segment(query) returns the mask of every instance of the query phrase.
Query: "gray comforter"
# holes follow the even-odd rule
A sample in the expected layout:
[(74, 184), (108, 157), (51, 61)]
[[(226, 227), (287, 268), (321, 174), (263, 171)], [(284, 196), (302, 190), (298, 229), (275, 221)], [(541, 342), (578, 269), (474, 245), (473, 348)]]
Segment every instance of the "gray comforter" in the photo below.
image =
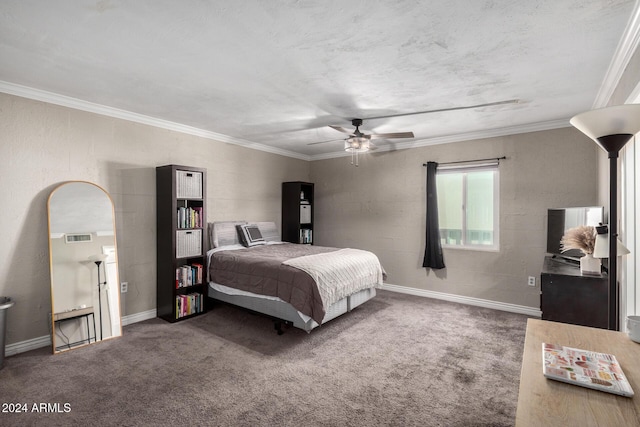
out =
[(316, 284), (310, 275), (303, 271), (281, 263), (289, 259), (304, 256), (340, 250), (335, 248), (287, 243), (282, 244), (257, 246), (244, 249), (222, 251), (213, 253), (209, 265), (209, 280), (222, 285), (258, 294), (278, 297), (284, 301), (288, 302), (300, 312), (309, 316), (320, 324), (325, 316), (325, 310)]

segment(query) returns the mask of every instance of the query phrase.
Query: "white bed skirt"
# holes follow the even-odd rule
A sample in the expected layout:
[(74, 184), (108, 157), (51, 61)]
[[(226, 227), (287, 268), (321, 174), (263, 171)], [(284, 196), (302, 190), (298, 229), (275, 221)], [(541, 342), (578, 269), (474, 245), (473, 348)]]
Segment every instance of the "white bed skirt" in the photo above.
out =
[[(267, 296), (236, 289), (215, 283), (211, 282), (209, 284), (208, 296), (215, 299), (245, 308), (279, 319), (290, 322), (295, 327), (309, 332), (320, 325), (308, 316), (300, 312), (288, 303), (277, 297)], [(326, 311), (322, 324), (323, 324), (351, 310), (372, 298), (376, 296), (376, 290), (372, 287), (357, 292), (338, 301), (330, 306)]]

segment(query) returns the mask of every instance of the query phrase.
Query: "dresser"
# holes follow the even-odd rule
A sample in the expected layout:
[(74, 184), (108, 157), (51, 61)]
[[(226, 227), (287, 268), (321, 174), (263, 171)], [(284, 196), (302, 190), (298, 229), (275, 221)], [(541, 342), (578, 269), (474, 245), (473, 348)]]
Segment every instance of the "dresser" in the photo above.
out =
[(542, 319), (552, 321), (608, 329), (608, 277), (605, 272), (601, 275), (585, 275), (581, 274), (579, 266), (551, 256), (545, 257), (540, 281), (541, 285), (540, 306), (542, 313)]

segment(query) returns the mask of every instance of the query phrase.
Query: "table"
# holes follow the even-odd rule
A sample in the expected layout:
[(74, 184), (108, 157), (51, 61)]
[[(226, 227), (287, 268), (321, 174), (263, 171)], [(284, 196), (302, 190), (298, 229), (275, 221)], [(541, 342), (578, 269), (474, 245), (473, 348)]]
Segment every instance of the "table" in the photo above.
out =
[[(519, 389), (518, 403), (516, 417), (516, 426), (640, 426), (640, 344), (631, 341), (625, 333), (601, 329), (534, 319), (529, 319), (527, 325)], [(632, 398), (620, 396), (548, 379), (542, 375), (542, 342), (556, 344), (615, 355), (621, 366), (635, 393)]]
[(82, 318), (84, 317), (86, 321), (88, 338), (77, 342), (66, 344), (62, 346), (57, 347), (56, 350), (59, 350), (63, 348), (70, 348), (73, 346), (86, 342), (91, 344), (91, 336), (89, 333), (89, 316), (92, 316), (93, 322), (93, 332), (94, 330), (93, 339), (95, 343), (97, 341), (95, 320), (95, 316), (93, 307), (85, 307), (87, 308), (76, 309), (68, 311), (58, 313), (54, 313), (53, 318), (55, 324), (74, 319)]

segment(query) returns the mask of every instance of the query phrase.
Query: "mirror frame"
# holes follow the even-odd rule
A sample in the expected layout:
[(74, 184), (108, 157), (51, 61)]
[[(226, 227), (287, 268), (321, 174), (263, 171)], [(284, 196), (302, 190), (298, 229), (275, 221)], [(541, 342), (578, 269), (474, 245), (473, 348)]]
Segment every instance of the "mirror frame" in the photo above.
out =
[[(48, 245), (49, 249), (50, 282), (51, 302), (51, 311), (50, 316), (52, 352), (57, 354), (84, 347), (88, 345), (97, 343), (122, 336), (122, 321), (121, 298), (119, 288), (119, 266), (117, 244), (115, 212), (115, 206), (110, 194), (103, 187), (88, 181), (76, 180), (74, 181), (66, 181), (59, 184), (51, 191), (47, 200)], [(56, 316), (62, 313), (55, 313), (54, 294), (54, 265), (52, 241), (51, 201), (56, 192), (65, 186), (70, 184), (86, 184), (95, 187), (103, 193), (109, 201), (111, 209), (111, 219), (113, 231), (113, 255), (115, 266), (115, 282), (117, 286), (117, 313), (119, 317), (118, 326), (111, 336), (104, 338), (101, 333), (99, 341), (97, 336), (95, 326), (97, 323), (95, 318), (96, 313), (91, 311), (94, 327), (94, 338), (92, 343), (89, 331), (89, 316), (81, 313), (82, 308), (74, 309), (68, 312), (72, 317), (75, 310), (83, 317), (75, 317), (80, 321), (87, 324), (87, 334), (86, 343), (78, 343), (65, 349), (56, 349), (56, 323), (66, 319), (63, 318), (56, 321)], [(98, 274), (97, 272), (99, 287), (107, 283), (106, 263), (102, 262), (100, 266), (97, 260), (90, 256), (87, 256), (86, 261), (91, 264), (96, 263)], [(104, 282), (101, 283), (100, 272), (101, 267), (105, 273)], [(91, 274), (91, 280), (95, 280), (93, 271)]]

